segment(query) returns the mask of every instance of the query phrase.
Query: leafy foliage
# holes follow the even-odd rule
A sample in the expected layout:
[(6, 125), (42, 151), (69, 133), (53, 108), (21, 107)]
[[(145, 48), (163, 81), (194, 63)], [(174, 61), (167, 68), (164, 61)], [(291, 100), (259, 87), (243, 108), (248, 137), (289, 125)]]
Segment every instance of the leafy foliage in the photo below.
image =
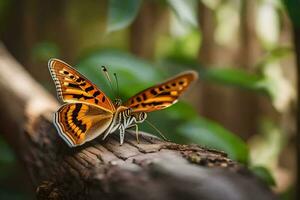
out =
[(4, 139), (0, 138), (0, 153), (1, 151), (0, 158), (0, 166), (7, 164), (11, 164), (15, 162), (15, 156), (9, 147), (3, 140)]
[(262, 166), (255, 166), (250, 168), (253, 173), (267, 184), (270, 186), (275, 186), (276, 184), (275, 180), (268, 169)]
[(197, 17), (197, 4), (198, 2), (194, 0), (185, 1), (179, 0), (167, 0), (168, 3), (170, 7), (174, 12), (175, 14), (183, 24), (186, 24), (192, 27), (196, 27), (198, 26)]
[(46, 41), (38, 43), (33, 47), (31, 54), (33, 58), (33, 60), (39, 61), (46, 62), (51, 58), (59, 57), (60, 51), (59, 52), (59, 48), (56, 43), (51, 42), (47, 42)]
[(262, 88), (259, 86), (261, 81), (262, 81), (263, 77), (255, 74), (250, 74), (244, 71), (244, 70), (232, 68), (209, 68), (211, 69), (203, 70), (201, 75), (203, 79), (205, 79), (209, 81), (218, 82), (216, 83), (234, 86), (242, 88), (256, 91), (263, 92)]
[(140, 7), (142, 0), (121, 0), (123, 1), (115, 0), (109, 0), (108, 12), (107, 31), (110, 32), (119, 30), (126, 27), (132, 23), (132, 22), (135, 18), (136, 17)]
[(190, 142), (193, 141), (197, 142), (199, 144), (225, 151), (230, 157), (243, 163), (248, 163), (248, 149), (246, 144), (232, 133), (216, 123), (199, 117), (196, 117), (193, 119), (185, 122), (178, 127), (178, 132), (182, 135), (189, 139)]

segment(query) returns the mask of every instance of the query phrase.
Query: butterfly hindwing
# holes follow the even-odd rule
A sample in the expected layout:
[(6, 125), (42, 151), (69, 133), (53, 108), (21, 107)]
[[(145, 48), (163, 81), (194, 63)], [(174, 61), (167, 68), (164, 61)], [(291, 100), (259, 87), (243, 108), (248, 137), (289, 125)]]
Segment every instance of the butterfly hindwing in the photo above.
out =
[(55, 59), (51, 59), (48, 64), (51, 74), (56, 85), (58, 96), (63, 102), (73, 103), (74, 102), (80, 102), (94, 105), (99, 107), (109, 112), (114, 112), (115, 108), (110, 99), (100, 90), (92, 83), (86, 78), (70, 66), (62, 61)]
[(197, 73), (193, 71), (188, 71), (178, 75), (162, 83), (146, 89), (127, 100), (124, 105), (132, 108), (134, 112), (151, 112), (156, 110), (160, 110), (168, 107), (175, 103), (183, 92), (184, 92), (193, 81), (197, 79)]
[(82, 103), (70, 103), (61, 106), (58, 111), (54, 115), (54, 123), (60, 135), (68, 144), (68, 145), (72, 147), (80, 145), (95, 138), (103, 133), (108, 128), (111, 123), (113, 118), (113, 114), (97, 107)]

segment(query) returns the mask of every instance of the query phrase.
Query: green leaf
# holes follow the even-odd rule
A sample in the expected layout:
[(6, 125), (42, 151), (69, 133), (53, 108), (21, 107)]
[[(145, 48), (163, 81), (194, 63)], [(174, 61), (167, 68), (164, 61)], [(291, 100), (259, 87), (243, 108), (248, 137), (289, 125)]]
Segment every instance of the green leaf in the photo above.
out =
[(120, 89), (120, 93), (128, 97), (148, 87), (149, 87), (163, 79), (162, 74), (157, 68), (154, 68), (152, 64), (141, 59), (139, 59), (128, 53), (123, 52), (114, 50), (99, 50), (87, 55), (79, 61), (78, 65), (80, 71), (84, 74), (102, 89), (106, 92), (113, 96), (105, 78), (102, 73), (101, 66), (106, 66), (111, 74), (115, 72), (118, 76)]
[(14, 2), (10, 0), (0, 0), (0, 31), (5, 30), (5, 29), (9, 23), (10, 22), (9, 17), (11, 12), (13, 11), (14, 7), (15, 6), (13, 6), (15, 2)]
[(178, 17), (180, 21), (193, 27), (197, 27), (198, 26), (197, 21), (197, 8), (198, 8), (197, 4), (198, 2), (194, 0), (187, 0), (189, 1), (181, 0), (167, 0), (168, 3), (174, 12), (177, 17)]
[(14, 175), (16, 168), (15, 170), (16, 162), (16, 157), (13, 151), (3, 139), (4, 138), (0, 137), (0, 181), (8, 178), (12, 176), (13, 173)]
[(294, 185), (296, 184), (291, 184), (288, 188), (278, 194), (279, 199), (282, 200), (291, 200), (295, 199), (296, 193), (297, 192), (298, 192), (296, 188), (298, 187)]
[(188, 120), (193, 119), (196, 117), (198, 117), (198, 114), (193, 106), (182, 100), (181, 101), (173, 105), (169, 108), (166, 111), (170, 118), (176, 120), (181, 120), (183, 119)]
[(1, 136), (0, 139), (0, 166), (3, 165), (7, 165), (11, 164), (15, 162), (15, 156), (11, 149), (7, 144), (2, 138)]
[(299, 13), (300, 4), (299, 0), (282, 0), (287, 10), (291, 20), (294, 25), (295, 26), (299, 28), (300, 28), (300, 11)]
[[(205, 69), (199, 73), (202, 78), (208, 81), (238, 87), (244, 89), (250, 90), (269, 97), (272, 102), (274, 106), (278, 111), (282, 111), (288, 104), (288, 98), (293, 95), (293, 92), (287, 81), (283, 78), (280, 72), (277, 72), (273, 67), (273, 74), (269, 75), (265, 73), (264, 75), (260, 75), (252, 74), (246, 72), (242, 70), (230, 68), (212, 68), (210, 69)], [(277, 91), (286, 91), (284, 96)]]
[(33, 58), (35, 60), (43, 62), (48, 61), (50, 58), (59, 57), (60, 53), (59, 47), (55, 43), (51, 42), (43, 41), (45, 42), (40, 42), (34, 45), (33, 49), (32, 50), (31, 55)]
[(209, 68), (211, 69), (206, 69), (202, 71), (201, 71), (200, 75), (203, 79), (229, 85), (240, 87), (245, 89), (256, 90), (262, 91), (262, 89), (259, 85), (263, 78), (263, 77), (254, 74), (250, 74), (244, 71), (239, 69), (229, 68)]
[(292, 55), (293, 50), (292, 49), (291, 47), (287, 46), (279, 46), (275, 48), (267, 52), (267, 53), (257, 65), (258, 68), (262, 68), (271, 63), (273, 63), (281, 60), (282, 59), (286, 58), (288, 56)]
[(251, 171), (263, 181), (270, 186), (276, 186), (276, 184), (275, 180), (270, 171), (266, 168), (262, 166), (254, 166), (250, 168)]
[(174, 38), (166, 37), (161, 37), (156, 48), (156, 57), (160, 57), (164, 59), (167, 57), (171, 57), (179, 59), (181, 58), (186, 59), (191, 59), (195, 60), (197, 59), (200, 43), (200, 35), (198, 30), (193, 30), (188, 33), (182, 36)]
[(110, 32), (119, 30), (123, 28), (125, 28), (131, 24), (137, 15), (141, 4), (143, 0), (125, 0), (119, 1), (121, 0), (109, 0), (107, 28), (107, 31)]
[(179, 134), (180, 134), (186, 137), (191, 141), (198, 144), (207, 146), (211, 148), (215, 148), (224, 152), (228, 153), (229, 157), (240, 162), (244, 163), (248, 163), (248, 150), (247, 146), (240, 138), (216, 123), (199, 117), (192, 120), (187, 121), (179, 126), (178, 130)]

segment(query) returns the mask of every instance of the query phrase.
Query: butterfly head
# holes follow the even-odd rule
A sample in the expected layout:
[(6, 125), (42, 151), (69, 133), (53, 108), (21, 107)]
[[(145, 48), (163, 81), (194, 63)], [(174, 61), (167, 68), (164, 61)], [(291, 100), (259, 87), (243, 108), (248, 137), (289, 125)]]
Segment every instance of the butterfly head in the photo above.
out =
[(122, 100), (120, 98), (116, 98), (114, 101), (114, 105), (117, 107), (121, 106), (122, 104)]

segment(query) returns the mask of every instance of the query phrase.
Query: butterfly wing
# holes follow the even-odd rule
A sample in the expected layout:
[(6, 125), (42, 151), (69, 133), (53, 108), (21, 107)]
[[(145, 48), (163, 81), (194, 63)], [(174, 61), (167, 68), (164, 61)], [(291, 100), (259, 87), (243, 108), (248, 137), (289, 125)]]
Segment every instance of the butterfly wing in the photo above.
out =
[(71, 103), (76, 102), (80, 102), (89, 104), (100, 107), (100, 108), (112, 113), (115, 111), (115, 107), (107, 96), (86, 78), (77, 71), (67, 64), (57, 59), (50, 59), (48, 64), (50, 72), (55, 82), (58, 95), (58, 98), (65, 102)]
[(70, 103), (61, 106), (58, 111), (54, 115), (54, 123), (57, 129), (59, 134), (66, 142), (70, 147), (81, 145), (86, 142), (91, 140), (102, 134), (109, 126), (111, 123), (113, 118), (113, 114), (97, 107), (88, 104), (80, 103)]
[(197, 72), (193, 71), (187, 71), (172, 78), (162, 83), (146, 89), (127, 100), (124, 105), (133, 109), (134, 112), (150, 112), (163, 109), (168, 107), (175, 103), (183, 92), (187, 89), (192, 82), (198, 78)]

